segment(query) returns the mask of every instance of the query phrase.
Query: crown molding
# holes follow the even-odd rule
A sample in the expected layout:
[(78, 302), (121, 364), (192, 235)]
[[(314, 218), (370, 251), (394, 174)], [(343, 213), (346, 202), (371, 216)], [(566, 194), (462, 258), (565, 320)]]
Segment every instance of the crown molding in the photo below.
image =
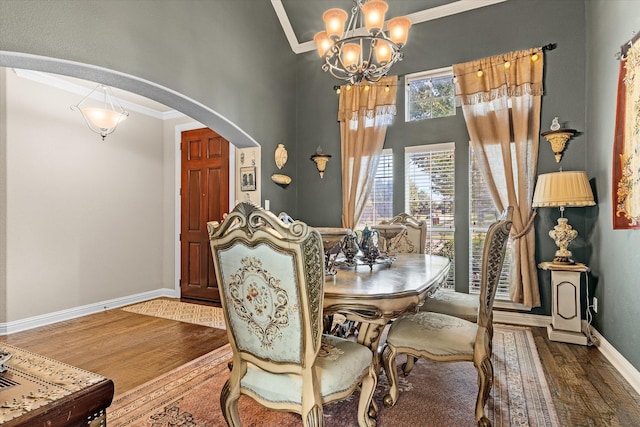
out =
[[(507, 1), (508, 0), (460, 0), (440, 6), (427, 9), (407, 15), (413, 25), (457, 14)], [(271, 0), (272, 5), (277, 15), (283, 30), (293, 52), (297, 54), (308, 52), (317, 49), (314, 40), (302, 42), (298, 41), (283, 4), (281, 0)], [(366, 34), (365, 30), (361, 28), (362, 33)]]
[[(84, 97), (91, 90), (86, 87), (55, 76), (50, 74), (32, 70), (12, 68), (13, 72), (19, 77), (32, 81), (43, 84)], [(184, 117), (184, 114), (175, 110), (172, 110), (164, 112), (138, 104), (134, 102), (128, 101), (118, 97), (118, 101), (125, 110), (132, 111), (161, 120), (165, 120)], [(100, 95), (94, 92), (91, 99), (101, 100)]]

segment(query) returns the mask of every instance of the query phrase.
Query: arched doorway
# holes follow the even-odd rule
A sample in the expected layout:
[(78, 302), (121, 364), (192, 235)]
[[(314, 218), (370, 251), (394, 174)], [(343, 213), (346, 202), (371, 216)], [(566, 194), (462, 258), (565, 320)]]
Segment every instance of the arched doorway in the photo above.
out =
[(0, 51), (0, 66), (11, 68), (18, 68), (59, 74), (97, 82), (141, 95), (179, 111), (210, 128), (214, 130), (238, 148), (257, 147), (260, 146), (254, 139), (236, 125), (206, 106), (186, 96), (158, 84), (137, 77), (112, 70), (87, 64), (54, 58), (15, 52)]
[[(217, 130), (220, 134), (230, 135), (225, 138), (231, 140), (236, 147), (256, 147), (260, 145), (237, 126), (209, 108), (183, 95), (161, 86), (134, 76), (127, 75), (111, 70), (84, 64), (44, 57), (0, 51), (0, 66), (38, 71), (63, 75), (101, 83), (134, 93), (164, 104), (194, 119), (199, 127), (203, 125)], [(186, 124), (176, 128), (176, 132), (192, 128), (197, 125)], [(175, 296), (179, 296), (179, 276), (176, 280), (176, 292)], [(176, 239), (176, 251), (179, 255), (179, 243)], [(179, 270), (179, 262), (175, 261), (176, 270)], [(178, 159), (177, 170), (180, 165)], [(0, 283), (0, 290), (4, 285)], [(178, 230), (176, 236), (180, 235)], [(180, 188), (178, 183), (176, 188)]]

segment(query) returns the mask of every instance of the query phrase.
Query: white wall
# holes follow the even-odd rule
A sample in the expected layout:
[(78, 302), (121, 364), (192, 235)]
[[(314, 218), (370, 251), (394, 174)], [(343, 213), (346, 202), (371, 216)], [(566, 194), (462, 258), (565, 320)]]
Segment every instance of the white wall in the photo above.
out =
[(6, 254), (6, 321), (12, 321), (162, 288), (174, 288), (173, 277), (162, 266), (167, 263), (173, 264), (173, 258), (166, 260), (164, 245), (172, 241), (173, 226), (169, 227), (164, 217), (167, 212), (164, 187), (168, 185), (164, 175), (163, 121), (133, 112), (104, 142), (87, 128), (78, 112), (70, 110), (69, 106), (79, 101), (78, 96), (44, 85), (20, 78), (9, 70), (6, 74), (6, 170), (7, 178), (6, 225), (7, 231)]

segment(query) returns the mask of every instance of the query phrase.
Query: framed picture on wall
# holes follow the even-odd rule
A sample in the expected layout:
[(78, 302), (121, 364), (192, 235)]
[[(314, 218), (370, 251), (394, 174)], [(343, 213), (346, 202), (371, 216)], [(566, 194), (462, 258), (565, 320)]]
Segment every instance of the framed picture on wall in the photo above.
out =
[(256, 167), (252, 166), (253, 167), (240, 167), (240, 185), (241, 191), (256, 191)]

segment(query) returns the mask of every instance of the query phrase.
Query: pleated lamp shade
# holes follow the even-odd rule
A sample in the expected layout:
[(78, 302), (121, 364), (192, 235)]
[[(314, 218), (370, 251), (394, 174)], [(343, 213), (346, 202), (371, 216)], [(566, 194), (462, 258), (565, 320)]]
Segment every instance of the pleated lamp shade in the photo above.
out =
[(533, 197), (532, 207), (582, 207), (595, 205), (594, 197), (589, 182), (586, 172), (582, 171), (562, 171), (539, 175)]

